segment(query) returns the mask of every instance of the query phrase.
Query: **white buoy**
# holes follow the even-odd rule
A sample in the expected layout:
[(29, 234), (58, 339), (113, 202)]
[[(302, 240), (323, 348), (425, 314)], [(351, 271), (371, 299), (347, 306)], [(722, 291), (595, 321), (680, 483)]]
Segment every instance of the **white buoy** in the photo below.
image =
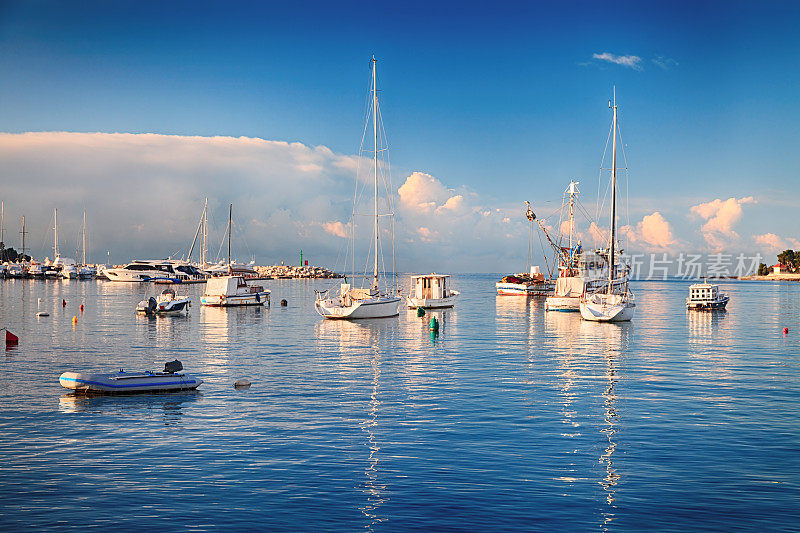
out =
[(47, 312), (39, 311), (40, 308), (41, 298), (37, 298), (37, 311), (36, 316), (39, 317), (48, 317), (49, 315)]
[(236, 388), (249, 388), (251, 385), (251, 381), (246, 378), (242, 378), (237, 380), (234, 384), (235, 389)]

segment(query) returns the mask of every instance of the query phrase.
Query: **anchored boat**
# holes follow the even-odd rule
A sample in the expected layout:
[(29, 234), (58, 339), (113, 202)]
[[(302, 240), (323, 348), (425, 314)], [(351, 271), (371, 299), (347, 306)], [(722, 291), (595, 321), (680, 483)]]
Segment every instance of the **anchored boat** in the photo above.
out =
[(687, 309), (694, 310), (724, 310), (730, 298), (720, 291), (718, 285), (705, 283), (694, 284), (690, 286), (690, 296), (686, 299)]
[(136, 309), (137, 313), (145, 315), (180, 315), (188, 312), (191, 302), (188, 296), (178, 296), (174, 290), (170, 289), (165, 289), (161, 293), (157, 298), (151, 297), (147, 300), (143, 300), (137, 305)]
[(121, 369), (118, 373), (110, 374), (90, 374), (79, 372), (65, 372), (60, 376), (59, 381), (62, 387), (84, 393), (112, 394), (117, 393), (148, 392), (160, 392), (186, 390), (193, 390), (203, 383), (200, 379), (192, 377), (182, 372), (183, 366), (179, 360), (165, 363), (164, 372), (145, 371), (141, 372), (126, 372)]
[(406, 303), (409, 308), (449, 308), (454, 306), (456, 298), (460, 295), (460, 292), (449, 289), (447, 285), (450, 276), (437, 274), (433, 273), (428, 275), (417, 275), (411, 276), (411, 286), (412, 294), (406, 298)]

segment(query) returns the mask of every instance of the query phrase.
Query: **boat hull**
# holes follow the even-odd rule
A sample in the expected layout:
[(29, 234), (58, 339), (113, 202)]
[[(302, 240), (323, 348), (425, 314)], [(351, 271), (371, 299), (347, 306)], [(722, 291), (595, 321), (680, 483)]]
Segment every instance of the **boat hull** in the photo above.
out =
[(330, 319), (356, 319), (387, 318), (399, 315), (399, 304), (401, 300), (399, 297), (386, 297), (363, 300), (352, 300), (348, 306), (340, 305), (340, 299), (319, 300), (315, 301), (315, 309), (323, 318)]
[(420, 307), (429, 309), (446, 308), (453, 308), (459, 293), (455, 291), (450, 291), (451, 296), (444, 298), (437, 299), (425, 298), (415, 298), (410, 296), (406, 298), (406, 304), (409, 309), (419, 308)]
[(552, 294), (554, 290), (554, 284), (551, 282), (545, 282), (529, 284), (521, 284), (498, 282), (496, 284), (497, 295), (533, 295), (535, 296)]
[(584, 320), (601, 322), (618, 322), (631, 321), (633, 317), (635, 309), (635, 304), (601, 304), (580, 302), (580, 311), (581, 315)]
[(572, 297), (568, 297), (548, 296), (545, 301), (545, 311), (572, 312), (580, 312), (580, 296)]
[(201, 303), (203, 306), (222, 307), (249, 306), (261, 306), (269, 303), (269, 297), (270, 293), (267, 290), (262, 292), (252, 293), (245, 295), (226, 296), (212, 295), (205, 295), (201, 297)]
[(194, 390), (202, 384), (202, 380), (180, 373), (171, 374), (167, 373), (127, 373), (122, 371), (115, 374), (90, 374), (75, 372), (65, 372), (59, 377), (59, 382), (62, 387), (84, 393), (113, 394), (139, 392), (161, 392), (187, 390)]
[(687, 301), (687, 309), (692, 310), (724, 310), (729, 300), (728, 295), (718, 300), (712, 301)]

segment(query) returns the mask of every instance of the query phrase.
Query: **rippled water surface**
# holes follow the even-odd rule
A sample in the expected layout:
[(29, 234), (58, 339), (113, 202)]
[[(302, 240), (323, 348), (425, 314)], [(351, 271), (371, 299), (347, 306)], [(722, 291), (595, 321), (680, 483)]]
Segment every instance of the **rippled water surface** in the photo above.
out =
[[(147, 318), (134, 315), (134, 305), (157, 287), (105, 282), (0, 280), (0, 323), (21, 336), (20, 345), (0, 357), (0, 528), (4, 531), (58, 528), (288, 530), (318, 531), (499, 530), (623, 531), (638, 530), (740, 530), (797, 531), (800, 526), (800, 283), (723, 283), (732, 299), (727, 313), (688, 313), (684, 307), (687, 282), (643, 282), (635, 284), (638, 308), (633, 324), (584, 323), (577, 314), (545, 313), (541, 300), (494, 296), (494, 275), (461, 275), (453, 279), (462, 296), (455, 309), (436, 313), (442, 324), (438, 337), (432, 339), (425, 320), (404, 309), (399, 318), (356, 322), (323, 321), (313, 310), (314, 290), (328, 283), (289, 280), (265, 282), (272, 291), (272, 308), (215, 309), (199, 307), (200, 286), (186, 286), (195, 304), (188, 317)], [(71, 395), (57, 383), (59, 374), (68, 370), (106, 371), (155, 369), (174, 357), (183, 361), (186, 371), (205, 380), (198, 392), (87, 398)], [(250, 390), (235, 390), (232, 383), (242, 376), (253, 381)], [(37, 297), (52, 316), (36, 319)]]

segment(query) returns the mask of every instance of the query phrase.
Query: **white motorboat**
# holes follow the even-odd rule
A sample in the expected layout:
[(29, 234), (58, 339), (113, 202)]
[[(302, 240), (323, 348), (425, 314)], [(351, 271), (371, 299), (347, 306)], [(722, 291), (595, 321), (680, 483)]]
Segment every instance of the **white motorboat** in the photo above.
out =
[(86, 280), (87, 279), (92, 279), (96, 276), (96, 271), (94, 268), (87, 266), (83, 266), (78, 269), (77, 274), (78, 279)]
[(147, 300), (140, 301), (136, 308), (137, 313), (145, 315), (179, 315), (188, 314), (189, 307), (191, 306), (191, 299), (187, 296), (178, 296), (173, 289), (165, 289), (156, 297), (151, 297)]
[(617, 105), (614, 97), (613, 105), (609, 103), (613, 110), (612, 137), (611, 200), (610, 241), (608, 259), (609, 266), (607, 283), (592, 290), (585, 289), (580, 299), (579, 307), (582, 318), (590, 321), (611, 322), (630, 321), (633, 317), (636, 306), (634, 296), (629, 287), (627, 274), (623, 277), (619, 277), (616, 263), (617, 253), (615, 249), (616, 231), (616, 193), (617, 171), (616, 157), (617, 147)]
[(126, 372), (121, 369), (118, 373), (108, 374), (93, 374), (78, 372), (65, 372), (60, 376), (59, 381), (62, 387), (82, 393), (108, 394), (121, 393), (150, 392), (162, 392), (186, 390), (193, 390), (203, 383), (202, 379), (194, 378), (182, 372), (183, 367), (180, 361), (166, 362), (164, 372), (145, 371), (141, 372)]
[(9, 278), (24, 278), (26, 274), (23, 265), (19, 263), (12, 263), (7, 266), (6, 275)]
[(35, 278), (44, 278), (45, 268), (43, 264), (36, 262), (32, 262), (28, 270), (28, 276)]
[(705, 282), (696, 284), (690, 285), (690, 294), (686, 301), (687, 309), (694, 310), (724, 310), (730, 298), (720, 291), (718, 285)]
[[(319, 293), (315, 303), (315, 310), (325, 319), (360, 319), (393, 317), (399, 314), (400, 297), (396, 287), (396, 272), (393, 279), (395, 287), (390, 291), (385, 272), (381, 273), (379, 266), (381, 262), (380, 228), (379, 223), (380, 217), (393, 217), (390, 209), (385, 213), (379, 213), (379, 177), (381, 173), (388, 192), (388, 172), (389, 166), (384, 133), (379, 137), (380, 112), (377, 98), (376, 61), (373, 55), (371, 62), (371, 85), (370, 112), (366, 121), (372, 120), (373, 138), (373, 182), (374, 186), (373, 205), (373, 233), (370, 247), (373, 254), (373, 270), (369, 287), (354, 288), (348, 283), (341, 284), (338, 296), (329, 297), (330, 290)], [(354, 259), (355, 249), (355, 230), (352, 234), (353, 240), (351, 249)], [(357, 215), (356, 204), (359, 195), (355, 193), (353, 214)], [(358, 176), (356, 176), (356, 190), (358, 190)], [(361, 152), (365, 152), (362, 140)], [(388, 230), (393, 231), (393, 223)], [(387, 207), (391, 204), (387, 198)], [(382, 160), (379, 165), (379, 154)], [(365, 275), (365, 280), (370, 278)]]
[(205, 292), (201, 297), (201, 304), (205, 306), (230, 307), (231, 306), (268, 305), (270, 300), (270, 291), (264, 289), (262, 285), (249, 284), (243, 276), (230, 275), (211, 278), (207, 279)]
[(453, 307), (460, 292), (449, 289), (447, 285), (450, 275), (432, 274), (426, 275), (417, 275), (411, 276), (411, 288), (412, 294), (406, 298), (406, 303), (409, 308), (448, 308)]
[(62, 268), (60, 272), (60, 276), (65, 279), (77, 279), (78, 273), (75, 264), (65, 264)]
[(166, 259), (168, 260), (135, 260), (120, 268), (104, 269), (103, 273), (110, 281), (123, 282), (143, 282), (161, 280), (171, 280), (177, 282), (193, 280), (201, 280), (205, 278), (196, 268), (184, 261)]

